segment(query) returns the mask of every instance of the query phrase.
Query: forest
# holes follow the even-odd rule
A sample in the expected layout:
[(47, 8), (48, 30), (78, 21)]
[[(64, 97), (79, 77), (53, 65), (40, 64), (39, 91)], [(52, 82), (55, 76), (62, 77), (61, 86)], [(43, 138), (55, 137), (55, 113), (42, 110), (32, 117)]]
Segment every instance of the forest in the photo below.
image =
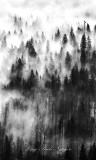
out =
[[(32, 22), (32, 32), (29, 34), (30, 38), (24, 39), (28, 26), (29, 27), (27, 22), (23, 22), (22, 18), (14, 16), (12, 19), (12, 23), (14, 26), (14, 32), (8, 31), (8, 33), (2, 33), (0, 52), (6, 51), (9, 54), (7, 59), (9, 63), (4, 62), (7, 70), (9, 64), (9, 71), (7, 77), (7, 82), (2, 84), (2, 92), (6, 98), (10, 92), (12, 97), (8, 99), (1, 108), (0, 119), (0, 160), (96, 160), (96, 88), (96, 24), (93, 29), (87, 22), (85, 22), (77, 26), (76, 31), (71, 25), (66, 31), (61, 28), (55, 28), (53, 33), (48, 38), (45, 32), (33, 29), (36, 24), (38, 28), (38, 23)], [(8, 42), (12, 36), (20, 40), (20, 46), (11, 46), (9, 49)]]

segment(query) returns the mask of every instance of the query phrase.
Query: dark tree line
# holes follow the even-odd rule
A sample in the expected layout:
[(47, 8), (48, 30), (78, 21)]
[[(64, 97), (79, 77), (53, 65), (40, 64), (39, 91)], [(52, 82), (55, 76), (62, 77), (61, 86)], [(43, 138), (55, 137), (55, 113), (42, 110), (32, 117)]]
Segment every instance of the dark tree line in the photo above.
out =
[[(55, 36), (55, 40), (58, 42), (61, 38), (62, 51), (67, 44), (70, 40), (70, 44), (74, 47), (75, 52), (74, 54), (79, 57), (75, 65), (73, 65), (74, 59), (68, 51), (63, 63), (65, 68), (68, 73), (64, 78), (61, 78), (61, 74), (57, 70), (51, 74), (52, 69), (55, 68), (52, 59), (52, 66), (50, 70), (46, 69), (47, 78), (44, 82), (44, 86), (43, 87), (46, 93), (46, 90), (52, 93), (49, 99), (48, 104), (52, 113), (52, 126), (49, 130), (49, 137), (55, 136), (55, 142), (57, 137), (64, 139), (64, 137), (73, 140), (73, 139), (78, 140), (80, 137), (84, 142), (88, 138), (94, 140), (95, 127), (96, 123), (95, 115), (92, 117), (91, 113), (92, 109), (92, 103), (94, 103), (93, 108), (96, 104), (96, 50), (92, 48), (90, 35), (91, 33), (91, 29), (89, 24), (83, 28), (78, 27), (78, 34), (82, 34), (79, 48), (77, 44), (76, 36), (72, 27), (71, 27), (69, 35), (65, 34), (61, 37), (60, 29), (57, 29)], [(31, 89), (35, 90), (39, 83), (40, 79), (37, 71), (31, 70), (29, 75), (27, 79), (23, 79), (23, 73), (22, 75), (24, 64), (25, 66), (23, 58), (19, 58), (16, 63), (12, 65), (10, 76), (10, 80), (9, 84), (4, 88), (9, 89), (14, 89), (28, 91), (31, 93)], [(52, 159), (47, 156), (41, 154), (40, 150), (41, 144), (40, 139), (38, 142), (38, 124), (37, 127), (37, 133), (36, 142), (34, 146), (36, 150), (34, 153), (28, 149), (24, 154), (21, 146), (16, 156), (15, 154), (15, 159), (21, 160), (24, 159), (28, 160), (35, 159)], [(2, 145), (0, 154), (2, 158), (0, 159), (5, 160), (7, 156), (10, 160), (15, 151), (13, 148), (11, 140), (8, 136), (2, 138), (3, 130), (1, 131), (1, 137), (0, 141)], [(78, 160), (92, 160), (96, 158), (96, 147), (94, 142), (88, 151), (83, 143), (80, 149), (80, 153), (78, 153)], [(26, 43), (26, 47), (30, 56), (36, 58), (37, 53), (34, 48), (34, 43), (32, 38)], [(70, 150), (68, 147), (66, 151), (62, 155), (64, 160), (75, 160), (76, 154)], [(49, 53), (49, 42), (48, 40), (47, 53)], [(93, 31), (96, 32), (96, 24)], [(53, 96), (55, 100), (51, 103)], [(6, 126), (6, 120), (5, 123)], [(63, 50), (62, 53), (63, 55)], [(13, 157), (14, 160), (14, 155)]]
[(3, 87), (6, 89), (14, 89), (25, 90), (29, 90), (34, 87), (37, 87), (38, 86), (38, 82), (39, 76), (38, 78), (38, 74), (37, 70), (35, 74), (33, 70), (31, 70), (29, 77), (26, 79), (23, 78), (23, 73), (22, 73), (23, 71), (24, 63), (23, 59), (21, 59), (19, 58), (16, 62), (16, 63), (12, 65), (11, 70), (10, 77), (10, 81), (8, 85)]
[[(16, 160), (14, 159), (21, 160), (33, 160), (31, 159), (38, 160), (63, 160), (61, 159), (65, 160), (95, 160), (96, 158), (96, 144), (94, 143), (88, 148), (82, 143), (79, 147), (78, 154), (73, 148), (67, 147), (66, 150), (63, 151), (62, 154), (58, 153), (58, 150), (57, 151), (57, 155), (56, 153), (54, 157), (52, 154), (51, 156), (50, 151), (48, 151), (49, 153), (43, 154), (43, 152), (37, 148), (34, 149), (36, 150), (32, 150), (32, 149), (28, 147), (27, 149), (24, 143), (23, 139), (17, 138), (16, 142), (13, 141), (13, 139), (12, 135), (9, 135), (9, 136), (5, 134), (6, 135), (2, 136), (2, 132), (3, 128), (0, 122), (0, 160)], [(78, 155), (78, 159), (77, 159), (76, 155)]]

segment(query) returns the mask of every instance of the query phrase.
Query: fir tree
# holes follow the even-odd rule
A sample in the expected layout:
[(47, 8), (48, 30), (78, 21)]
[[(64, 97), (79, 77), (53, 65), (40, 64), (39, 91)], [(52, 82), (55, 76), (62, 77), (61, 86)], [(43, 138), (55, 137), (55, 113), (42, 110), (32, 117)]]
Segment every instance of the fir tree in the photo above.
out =
[(80, 58), (82, 66), (84, 66), (86, 62), (86, 38), (85, 33), (82, 37), (81, 42), (81, 57)]
[(90, 27), (90, 26), (87, 22), (87, 32), (91, 32)]
[(95, 96), (93, 95), (95, 95), (96, 87), (96, 83), (94, 75), (92, 74), (89, 80), (89, 87), (91, 95)]
[(65, 76), (64, 81), (64, 88), (67, 89), (69, 84), (68, 76)]
[(82, 144), (81, 147), (80, 151), (79, 160), (87, 160), (86, 150), (84, 144)]
[(12, 158), (12, 149), (11, 142), (8, 136), (6, 134), (4, 141), (4, 150), (3, 154), (4, 158), (3, 156), (4, 160), (11, 160)]
[(68, 70), (72, 69), (71, 68), (71, 60), (72, 62), (71, 55), (68, 53), (70, 52), (67, 52), (65, 60), (65, 65)]
[(27, 41), (26, 46), (27, 49), (28, 47), (28, 51), (29, 55), (35, 58), (37, 55), (37, 54), (34, 47), (33, 42), (33, 38), (30, 39), (32, 40)]
[(67, 147), (67, 150), (65, 151), (64, 160), (74, 160), (74, 156), (71, 150)]
[(72, 27), (71, 26), (70, 35), (70, 40), (75, 42), (75, 35)]
[(61, 34), (59, 28), (55, 34), (55, 38), (56, 40), (60, 38)]
[(87, 60), (90, 60), (91, 56), (91, 52), (90, 54), (92, 46), (91, 45), (91, 40), (89, 36), (88, 35), (87, 42), (87, 53), (86, 57), (87, 55)]
[(94, 31), (96, 34), (96, 24), (94, 27)]
[(67, 35), (65, 33), (62, 40), (62, 44), (65, 45), (68, 41)]

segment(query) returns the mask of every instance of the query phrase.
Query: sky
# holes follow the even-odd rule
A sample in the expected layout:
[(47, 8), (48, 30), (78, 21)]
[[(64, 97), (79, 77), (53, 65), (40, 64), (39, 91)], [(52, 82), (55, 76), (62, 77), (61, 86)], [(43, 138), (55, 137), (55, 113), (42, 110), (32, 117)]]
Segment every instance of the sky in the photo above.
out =
[(42, 19), (45, 15), (46, 17), (48, 16), (54, 18), (57, 22), (57, 20), (61, 21), (66, 20), (69, 22), (74, 22), (74, 20), (78, 21), (78, 18), (82, 20), (82, 19), (86, 19), (86, 18), (90, 21), (94, 21), (96, 17), (95, 9), (96, 7), (96, 1), (94, 0), (58, 0), (15, 0), (0, 0), (0, 15), (1, 19), (9, 15), (15, 14), (20, 15), (27, 18), (30, 14), (37, 16), (40, 16)]

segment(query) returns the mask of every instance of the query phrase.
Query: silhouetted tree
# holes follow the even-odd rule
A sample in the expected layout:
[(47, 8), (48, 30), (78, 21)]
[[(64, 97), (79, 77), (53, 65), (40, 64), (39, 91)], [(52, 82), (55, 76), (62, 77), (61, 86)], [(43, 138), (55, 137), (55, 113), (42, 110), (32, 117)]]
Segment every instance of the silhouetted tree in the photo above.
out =
[(70, 52), (67, 52), (65, 60), (65, 65), (68, 70), (70, 70), (71, 66), (71, 60), (72, 62), (71, 55), (68, 53)]
[(91, 45), (91, 40), (89, 36), (88, 35), (87, 42), (87, 54), (86, 55), (88, 60), (90, 60), (91, 56), (91, 52), (90, 54), (92, 46)]
[(33, 38), (31, 38), (28, 42), (27, 40), (26, 47), (27, 49), (28, 47), (28, 52), (30, 56), (35, 57), (36, 57), (37, 54), (34, 48), (33, 42)]
[(91, 32), (90, 26), (87, 22), (87, 32)]
[(17, 139), (16, 146), (16, 156), (17, 160), (23, 160), (24, 158), (23, 151), (23, 147), (24, 143), (23, 140), (18, 137)]
[(81, 42), (81, 57), (80, 58), (82, 66), (84, 66), (86, 62), (86, 38), (85, 33), (82, 37)]
[(74, 156), (71, 150), (70, 148), (69, 150), (68, 146), (66, 152), (65, 150), (64, 160), (74, 160)]
[(75, 41), (75, 35), (72, 27), (71, 26), (70, 35), (70, 39), (71, 41)]
[(89, 80), (89, 84), (90, 94), (94, 96), (95, 95), (96, 87), (96, 81), (94, 75), (92, 74)]
[(60, 38), (61, 34), (59, 28), (58, 28), (56, 33), (55, 34), (55, 38), (56, 40)]
[(6, 135), (4, 140), (4, 144), (3, 155), (3, 160), (11, 160), (12, 158), (12, 149), (11, 142), (8, 136)]
[(80, 33), (84, 32), (83, 31), (83, 29), (79, 27), (78, 26), (77, 31)]
[(64, 88), (67, 89), (68, 89), (69, 83), (69, 81), (68, 76), (65, 76), (64, 81)]
[(77, 85), (79, 76), (78, 68), (77, 64), (72, 68), (70, 76), (70, 82), (73, 86)]
[(94, 27), (94, 32), (96, 32), (96, 24)]
[(94, 160), (96, 157), (96, 147), (95, 142), (90, 148), (88, 155), (88, 160)]
[(84, 144), (82, 144), (81, 147), (80, 151), (79, 160), (87, 160), (86, 150)]
[(96, 51), (94, 50), (92, 54), (92, 56), (90, 62), (90, 73), (94, 75), (95, 77), (96, 73)]
[(65, 33), (62, 40), (62, 44), (65, 45), (68, 41), (67, 35)]

